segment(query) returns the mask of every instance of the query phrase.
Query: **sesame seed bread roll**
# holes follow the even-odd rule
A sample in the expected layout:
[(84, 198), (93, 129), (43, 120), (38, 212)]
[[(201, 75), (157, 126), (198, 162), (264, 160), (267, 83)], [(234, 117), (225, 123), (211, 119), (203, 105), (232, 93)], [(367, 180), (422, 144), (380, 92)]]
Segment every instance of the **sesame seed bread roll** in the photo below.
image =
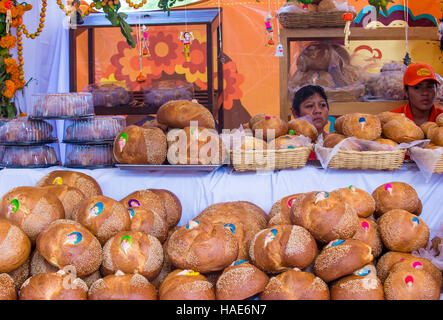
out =
[(384, 214), (378, 221), (379, 228), (381, 237), (384, 244), (390, 251), (411, 252), (426, 247), (429, 240), (430, 232), (426, 223), (420, 218), (413, 214), (401, 209), (394, 209)]
[(164, 204), (160, 197), (155, 193), (148, 189), (142, 190), (135, 191), (131, 193), (124, 198), (119, 201), (127, 208), (141, 207), (142, 208), (152, 210), (166, 221), (167, 219), (166, 209)]
[(358, 113), (354, 113), (346, 116), (343, 121), (342, 127), (344, 135), (350, 137), (355, 137), (359, 139), (370, 140), (374, 140), (380, 137), (382, 132), (382, 128), (381, 123), (378, 117), (374, 115), (370, 114)]
[(25, 262), (16, 269), (8, 273), (9, 277), (10, 275), (14, 281), (15, 286), (17, 291), (18, 291), (23, 283), (29, 278), (30, 274), (30, 267), (31, 257), (29, 256)]
[(8, 273), (20, 267), (29, 257), (31, 249), (31, 242), (27, 235), (18, 227), (9, 221), (4, 219), (0, 219), (0, 273)]
[(350, 239), (344, 240), (338, 239), (333, 241), (323, 248), (317, 257), (314, 264), (314, 273), (326, 282), (330, 282), (352, 273), (373, 261), (373, 256), (371, 252), (371, 247), (362, 241), (354, 239)]
[(329, 192), (322, 191), (318, 192), (309, 192), (304, 194), (294, 201), (291, 210), (291, 220), (295, 225), (299, 225), (307, 229), (314, 237), (318, 241), (322, 243), (327, 243), (338, 238), (345, 239), (351, 238), (355, 233), (358, 227), (358, 217), (352, 206), (344, 201), (339, 192), (335, 191)]
[(90, 176), (81, 172), (65, 170), (54, 170), (47, 174), (37, 182), (36, 187), (40, 187), (57, 184), (63, 185), (67, 185), (71, 187), (79, 189), (83, 194), (87, 198), (92, 197), (98, 195), (102, 195), (102, 191), (100, 186), (96, 180)]
[(84, 281), (88, 288), (90, 288), (93, 283), (98, 280), (102, 278), (102, 276), (99, 270), (98, 270), (84, 277), (80, 277), (82, 278), (80, 279)]
[(390, 182), (381, 185), (374, 190), (372, 194), (376, 205), (374, 215), (376, 218), (380, 218), (384, 214), (389, 211), (395, 209), (402, 209), (419, 216), (421, 213), (422, 205), (416, 190), (409, 184), (401, 182)]
[(314, 125), (304, 119), (294, 119), (290, 121), (289, 120), (288, 127), (289, 130), (293, 130), (295, 135), (302, 135), (310, 138), (312, 142), (316, 141), (318, 137), (318, 132)]
[(395, 263), (402, 261), (408, 258), (415, 258), (411, 255), (413, 254), (408, 253), (392, 251), (389, 251), (385, 253), (378, 259), (376, 266), (377, 270), (377, 275), (382, 282), (383, 284), (386, 279), (388, 275), (390, 270)]
[(134, 207), (127, 209), (130, 219), (130, 226), (127, 230), (135, 231), (139, 231), (150, 235), (155, 237), (162, 243), (167, 239), (168, 229), (165, 220), (153, 211), (146, 208)]
[(17, 291), (15, 287), (14, 281), (11, 276), (6, 273), (0, 273), (0, 300), (17, 300)]
[(182, 206), (180, 201), (178, 197), (172, 192), (168, 190), (162, 189), (147, 189), (157, 195), (163, 203), (165, 208), (166, 214), (166, 220), (168, 229), (175, 227), (179, 222), (181, 218), (182, 214)]
[(77, 188), (72, 187), (65, 184), (64, 185), (55, 184), (41, 187), (43, 188), (56, 196), (61, 202), (64, 208), (65, 218), (73, 220), (73, 213), (77, 210), (80, 205), (82, 201), (86, 199), (85, 195)]
[(443, 126), (441, 127), (430, 128), (428, 131), (428, 137), (434, 145), (443, 146)]
[(46, 261), (62, 270), (65, 266), (74, 266), (77, 276), (82, 277), (90, 274), (98, 270), (102, 261), (102, 248), (97, 238), (87, 229), (79, 223), (71, 220), (61, 219), (50, 224), (38, 237), (36, 243), (36, 248)]
[(157, 300), (157, 295), (155, 287), (143, 276), (139, 274), (125, 274), (121, 272), (118, 272), (114, 275), (109, 275), (101, 279), (99, 279), (92, 284), (88, 292), (88, 300)]
[(332, 132), (334, 133), (329, 133), (324, 139), (323, 143), (323, 147), (328, 148), (332, 148), (340, 142), (346, 138), (344, 135), (338, 133)]
[(294, 267), (302, 269), (310, 265), (318, 253), (317, 245), (313, 236), (304, 228), (300, 226), (288, 225), (279, 225), (259, 231), (251, 242), (249, 253), (252, 263), (265, 272), (270, 273), (278, 273)]
[(405, 119), (405, 114), (401, 113), (395, 113), (388, 111), (387, 111), (377, 114), (377, 116), (380, 120), (382, 124), (383, 125), (388, 122), (392, 120), (397, 120), (401, 121)]
[(164, 258), (161, 271), (160, 272), (154, 279), (150, 280), (150, 282), (156, 287), (157, 291), (161, 284), (167, 276), (170, 273), (175, 269), (168, 255), (167, 250), (168, 240), (169, 242), (170, 237), (178, 228), (179, 227), (175, 227), (168, 231), (168, 235), (166, 240), (162, 245), (163, 250), (164, 254)]
[(147, 128), (134, 125), (130, 125), (122, 130), (115, 138), (113, 146), (113, 154), (118, 163), (127, 164), (141, 164), (160, 165), (165, 162), (167, 153), (167, 142), (165, 133), (160, 128)]
[(277, 225), (286, 224), (292, 224), (291, 218), (290, 214), (293, 202), (296, 199), (302, 195), (302, 193), (297, 193), (299, 194), (294, 194), (284, 197), (273, 204), (270, 211), (268, 215), (268, 221), (267, 228)]
[(434, 278), (440, 288), (442, 285), (442, 273), (430, 260), (423, 258), (416, 257), (412, 256), (413, 257), (408, 257), (394, 264), (388, 272), (395, 272), (398, 270), (405, 270), (418, 269), (423, 270), (427, 272)]
[(103, 249), (104, 256), (101, 271), (103, 275), (113, 274), (119, 270), (125, 273), (138, 273), (144, 276), (149, 280), (155, 278), (161, 271), (164, 257), (163, 253), (163, 249), (159, 240), (153, 236), (145, 234), (141, 232), (127, 231), (123, 231), (118, 233), (107, 241)]
[(345, 119), (346, 115), (347, 114), (343, 115), (342, 115), (337, 118), (336, 119), (334, 123), (334, 129), (337, 134), (343, 135), (343, 123)]
[(50, 223), (56, 220), (64, 218), (64, 209), (62, 204), (56, 196), (41, 188), (25, 186), (14, 188), (7, 192), (3, 197), (1, 201), (0, 218), (6, 219), (21, 228), (29, 238), (33, 246), (37, 237)]
[(265, 116), (265, 118), (258, 121), (252, 126), (252, 131), (254, 134), (254, 136), (257, 136), (265, 141), (277, 138), (288, 133), (288, 122), (284, 121), (278, 117)]
[(163, 104), (157, 111), (157, 119), (160, 124), (164, 124), (171, 128), (183, 128), (190, 125), (191, 121), (196, 121), (199, 127), (215, 129), (215, 119), (209, 110), (204, 106), (196, 101), (180, 100), (172, 100)]
[(241, 138), (241, 144), (242, 142), (240, 149), (243, 150), (247, 151), (256, 150), (266, 150), (267, 148), (267, 143), (262, 139), (250, 136), (245, 136)]
[(331, 284), (330, 287), (331, 300), (384, 300), (384, 294), (383, 285), (379, 278), (376, 275), (376, 268), (372, 265), (368, 265), (356, 271), (351, 275), (339, 279)]
[(394, 272), (390, 272), (384, 283), (384, 291), (386, 300), (439, 300), (440, 296), (440, 287), (435, 279), (427, 272), (423, 270), (411, 268), (412, 269), (400, 269)]
[(328, 286), (323, 280), (311, 273), (304, 272), (296, 268), (286, 271), (271, 278), (270, 279), (264, 290), (260, 295), (260, 300), (330, 300), (330, 294)]
[(39, 274), (31, 277), (27, 279), (20, 289), (19, 300), (87, 300), (87, 296), (88, 288), (84, 281), (79, 278), (76, 278), (75, 275), (66, 273), (62, 270), (58, 271), (60, 272)]
[(183, 226), (174, 232), (171, 236), (168, 243), (167, 252), (172, 263), (176, 267), (180, 269), (191, 269), (203, 273), (205, 273), (222, 270), (236, 260), (239, 252), (239, 246), (236, 238), (230, 226), (225, 227), (221, 224), (209, 222), (205, 219), (200, 221), (196, 220), (191, 220), (187, 225)]
[(30, 269), (30, 276), (34, 276), (41, 273), (53, 273), (58, 272), (59, 268), (50, 264), (37, 250), (34, 250), (31, 256)]
[(87, 199), (83, 201), (78, 209), (73, 213), (73, 219), (81, 224), (89, 230), (100, 242), (102, 246), (106, 243), (106, 241), (120, 231), (128, 230), (131, 224), (131, 220), (127, 210), (124, 205), (110, 197), (99, 195)]
[(394, 141), (398, 143), (404, 143), (402, 142), (408, 143), (417, 140), (424, 140), (424, 134), (421, 128), (418, 126), (411, 120), (405, 117), (404, 119), (400, 121), (395, 119), (388, 122), (384, 124), (382, 128), (382, 132), (385, 137)]
[(424, 133), (426, 138), (429, 138), (429, 134), (428, 136), (429, 130), (436, 128), (439, 125), (435, 122), (428, 121), (424, 123), (420, 126), (420, 127)]
[(243, 300), (253, 296), (263, 291), (270, 278), (263, 272), (253, 265), (243, 260), (237, 260), (230, 266), (224, 269), (223, 273), (219, 276), (215, 286), (216, 298), (218, 300)]
[(159, 300), (215, 300), (215, 289), (211, 282), (209, 282), (205, 276), (196, 271), (185, 269), (186, 270), (176, 269), (167, 276), (160, 286), (159, 291)]
[(346, 202), (353, 207), (354, 210), (359, 217), (367, 218), (373, 214), (375, 210), (375, 201), (371, 195), (371, 194), (364, 190), (358, 188), (352, 185), (348, 186), (350, 187), (337, 189), (337, 191)]
[(383, 249), (383, 243), (380, 234), (378, 224), (373, 220), (369, 218), (359, 218), (359, 226), (357, 229), (357, 231), (352, 238), (353, 239), (360, 240), (371, 246), (373, 256), (376, 258), (380, 255)]

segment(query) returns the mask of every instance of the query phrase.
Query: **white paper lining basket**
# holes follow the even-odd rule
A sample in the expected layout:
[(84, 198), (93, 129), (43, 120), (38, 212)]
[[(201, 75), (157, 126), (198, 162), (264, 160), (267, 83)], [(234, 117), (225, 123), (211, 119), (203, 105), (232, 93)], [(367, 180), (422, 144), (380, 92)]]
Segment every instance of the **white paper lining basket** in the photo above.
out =
[(306, 146), (292, 149), (266, 150), (230, 150), (230, 159), (235, 171), (245, 171), (268, 170), (291, 169), (301, 168), (305, 166), (310, 155), (313, 150), (313, 146)]

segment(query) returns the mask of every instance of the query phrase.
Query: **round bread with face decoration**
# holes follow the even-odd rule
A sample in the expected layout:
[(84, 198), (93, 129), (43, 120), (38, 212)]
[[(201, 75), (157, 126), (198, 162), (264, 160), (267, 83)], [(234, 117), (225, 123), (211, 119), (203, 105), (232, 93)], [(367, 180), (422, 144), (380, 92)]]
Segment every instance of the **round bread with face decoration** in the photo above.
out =
[(7, 192), (1, 199), (0, 218), (6, 219), (21, 228), (30, 239), (33, 246), (37, 237), (50, 223), (56, 220), (64, 218), (64, 209), (62, 204), (57, 197), (46, 190), (38, 187), (23, 186), (14, 188)]
[(359, 226), (357, 229), (357, 231), (352, 238), (353, 239), (361, 240), (371, 246), (373, 256), (376, 258), (380, 255), (383, 249), (383, 243), (380, 234), (378, 225), (373, 219), (369, 218), (363, 218), (359, 217)]
[(298, 198), (303, 193), (297, 193), (299, 194), (294, 194), (284, 197), (273, 204), (270, 211), (268, 215), (268, 223), (267, 227), (270, 227), (276, 225), (288, 224), (292, 224), (290, 213), (294, 200)]
[(88, 288), (85, 282), (73, 274), (69, 274), (61, 270), (59, 272), (53, 273), (46, 273), (38, 274), (27, 279), (20, 289), (19, 299), (22, 300), (87, 300), (87, 296)]
[(352, 206), (354, 210), (359, 217), (367, 218), (373, 214), (375, 210), (375, 201), (371, 195), (371, 194), (364, 190), (358, 188), (352, 185), (348, 186), (350, 187), (337, 189), (341, 196), (348, 204)]
[(14, 281), (12, 277), (6, 273), (0, 273), (0, 300), (17, 300), (17, 292), (15, 286)]
[(172, 234), (168, 242), (167, 251), (169, 258), (174, 266), (181, 269), (191, 269), (203, 273), (205, 273), (222, 270), (238, 258), (239, 247), (238, 242), (230, 226), (226, 227), (220, 224), (211, 222), (206, 219), (199, 220), (190, 220), (187, 225), (181, 227)]
[(203, 275), (195, 271), (187, 269), (184, 270), (180, 269), (176, 269), (167, 276), (161, 284), (158, 291), (160, 300), (215, 300), (215, 290), (213, 284)]
[(152, 210), (166, 221), (167, 220), (166, 209), (164, 203), (158, 195), (148, 189), (144, 190), (138, 190), (131, 193), (119, 201), (127, 208), (132, 208), (137, 207), (146, 208)]
[(313, 143), (317, 140), (318, 136), (318, 132), (316, 128), (313, 124), (308, 121), (304, 119), (294, 119), (288, 122), (288, 131), (292, 130), (294, 135), (302, 135), (306, 137), (309, 137)]
[(339, 279), (331, 284), (330, 287), (331, 300), (384, 300), (384, 294), (383, 285), (379, 278), (376, 275), (376, 268), (372, 265), (367, 265), (352, 274)]
[(406, 269), (400, 269), (394, 272), (390, 272), (384, 283), (385, 300), (439, 300), (441, 287), (440, 287), (435, 279), (426, 271), (422, 269), (408, 268)]
[(163, 218), (161, 217), (153, 211), (147, 208), (134, 207), (127, 209), (130, 219), (130, 226), (128, 230), (135, 231), (139, 231), (153, 236), (157, 238), (161, 243), (165, 242), (167, 237), (168, 231), (167, 225)]
[(310, 265), (314, 260), (318, 253), (317, 245), (315, 240), (308, 230), (300, 226), (290, 225), (277, 225), (270, 228), (264, 229), (257, 233), (251, 243), (249, 253), (252, 263), (266, 273), (278, 273), (296, 267), (302, 269)]
[(147, 189), (159, 196), (164, 205), (166, 213), (166, 221), (168, 229), (175, 227), (179, 222), (181, 218), (182, 214), (182, 206), (180, 201), (176, 194), (171, 191), (164, 189)]
[(426, 247), (430, 236), (430, 232), (426, 223), (420, 218), (413, 214), (401, 209), (394, 209), (384, 214), (378, 221), (379, 228), (381, 237), (384, 244), (390, 251), (411, 252)]
[(440, 288), (442, 284), (442, 274), (440, 270), (428, 259), (411, 256), (412, 257), (407, 257), (403, 260), (400, 261), (393, 264), (389, 271), (390, 272), (395, 272), (399, 270), (405, 270), (418, 269), (423, 270), (429, 273), (435, 280)]
[(216, 300), (243, 300), (251, 297), (263, 291), (270, 278), (263, 272), (255, 266), (243, 260), (237, 260), (230, 266), (224, 269), (223, 273), (219, 276), (215, 286), (216, 292)]
[(317, 257), (314, 264), (314, 273), (326, 282), (330, 282), (352, 273), (366, 265), (372, 262), (374, 258), (371, 252), (371, 247), (367, 244), (359, 240), (353, 239), (344, 240), (338, 239), (331, 242), (326, 246), (322, 250)]
[(260, 300), (330, 300), (330, 293), (327, 284), (320, 278), (311, 273), (301, 271), (300, 269), (294, 268), (279, 274), (271, 278), (264, 290), (260, 295)]
[(88, 300), (157, 300), (157, 295), (155, 287), (143, 276), (139, 274), (125, 274), (119, 271), (113, 275), (109, 275), (101, 279), (96, 280), (89, 289), (88, 294)]
[(54, 184), (41, 187), (44, 189), (55, 195), (61, 202), (64, 208), (65, 218), (73, 220), (73, 213), (77, 210), (80, 205), (82, 201), (86, 199), (84, 194), (78, 189), (65, 184), (59, 185), (61, 184)]
[(352, 206), (345, 202), (338, 191), (327, 192), (323, 191), (319, 192), (309, 192), (302, 195), (293, 202), (291, 213), (291, 220), (294, 224), (299, 225), (307, 229), (314, 237), (318, 241), (322, 243), (327, 243), (338, 238), (345, 239), (351, 238), (355, 233), (358, 227), (358, 217)]
[(421, 215), (422, 205), (416, 190), (409, 184), (402, 182), (390, 182), (381, 185), (374, 190), (372, 194), (376, 204), (374, 217), (379, 218), (388, 211), (395, 209), (402, 209), (407, 211), (416, 215)]
[(36, 243), (36, 248), (41, 255), (52, 265), (62, 269), (67, 266), (74, 266), (77, 277), (83, 277), (92, 273), (99, 269), (102, 259), (102, 248), (98, 240), (88, 229), (77, 222), (71, 220), (61, 219), (50, 224), (38, 237)]
[(374, 140), (380, 137), (382, 132), (382, 128), (381, 123), (378, 117), (374, 115), (370, 114), (358, 113), (352, 113), (354, 114), (349, 114), (344, 118), (342, 126), (344, 135), (350, 137), (355, 137), (359, 139), (368, 140)]
[(102, 191), (100, 186), (96, 180), (90, 176), (81, 172), (65, 170), (54, 170), (47, 174), (38, 181), (36, 185), (38, 187), (57, 184), (63, 185), (67, 185), (71, 187), (79, 189), (83, 194), (87, 198), (92, 197), (98, 195), (102, 195)]
[(119, 270), (125, 273), (138, 273), (144, 276), (149, 280), (154, 279), (160, 272), (162, 268), (164, 258), (162, 245), (158, 239), (150, 235), (145, 234), (141, 232), (127, 231), (121, 231), (109, 239), (103, 247), (103, 254), (104, 256), (101, 271), (103, 275), (113, 274)]
[(74, 212), (73, 216), (74, 220), (86, 227), (99, 241), (102, 246), (106, 243), (106, 241), (120, 231), (129, 230), (131, 223), (130, 217), (124, 205), (117, 201), (109, 197), (100, 195), (89, 198), (83, 201), (78, 209)]
[(274, 139), (279, 137), (288, 133), (288, 123), (280, 118), (273, 116), (265, 116), (265, 118), (258, 121), (252, 126), (252, 131), (255, 136), (266, 141)]
[(31, 249), (31, 242), (27, 235), (18, 227), (9, 221), (4, 219), (0, 219), (0, 273), (8, 273), (20, 267), (29, 257)]
[(389, 251), (385, 253), (378, 259), (376, 267), (377, 269), (377, 275), (382, 282), (383, 284), (386, 279), (392, 266), (398, 262), (405, 260), (408, 258), (415, 258), (411, 255), (413, 254), (408, 253), (392, 251)]

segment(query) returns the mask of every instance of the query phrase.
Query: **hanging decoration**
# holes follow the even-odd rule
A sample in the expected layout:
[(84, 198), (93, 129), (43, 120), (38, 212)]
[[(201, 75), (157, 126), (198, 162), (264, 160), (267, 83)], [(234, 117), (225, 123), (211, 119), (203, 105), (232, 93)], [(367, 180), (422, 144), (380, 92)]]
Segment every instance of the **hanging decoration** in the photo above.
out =
[[(145, 55), (144, 48), (144, 43), (145, 36), (144, 31), (142, 35), (142, 33), (141, 26), (140, 28), (141, 23), (141, 19), (139, 15), (138, 19), (138, 23), (136, 26), (136, 35), (138, 47), (139, 55), (139, 64), (140, 72), (136, 79), (137, 83), (142, 83), (146, 81), (147, 79), (145, 75), (143, 75), (143, 71), (142, 73), (143, 67), (142, 59)], [(146, 26), (142, 25), (145, 29), (146, 31)], [(137, 17), (136, 20), (137, 22)], [(147, 34), (146, 37), (147, 39)]]
[(403, 59), (404, 64), (407, 66), (409, 66), (410, 65), (412, 61), (408, 52), (408, 41), (409, 21), (409, 15), (408, 11), (409, 5), (409, 0), (406, 0), (407, 1), (406, 4), (404, 0), (403, 0), (404, 12), (404, 17), (406, 22), (405, 31), (405, 36), (406, 52), (405, 56)]
[(77, 25), (80, 25), (84, 23), (84, 21), (82, 15), (84, 15), (83, 11), (80, 8), (80, 0), (73, 0), (70, 7), (69, 11), (70, 11), (69, 15), (69, 19), (70, 27), (75, 29)]
[(353, 19), (353, 14), (351, 13), (344, 13), (342, 17), (345, 22), (344, 35), (345, 33), (344, 44), (344, 45), (348, 50), (350, 46), (349, 41), (349, 37), (351, 33), (350, 30), (350, 25)]
[(439, 20), (439, 25), (438, 29), (439, 35), (440, 45), (440, 49), (443, 53), (443, 0), (440, 0), (441, 5), (442, 19)]
[(185, 7), (185, 31), (180, 32), (180, 36), (179, 39), (183, 42), (184, 48), (184, 52), (185, 60), (186, 62), (190, 62), (190, 47), (191, 41), (195, 40), (194, 39), (194, 37), (193, 33), (188, 31), (187, 19), (187, 15), (186, 4)]
[(142, 46), (141, 44), (142, 52), (142, 56), (145, 57), (149, 57), (151, 56), (149, 48), (148, 36), (148, 32), (149, 28), (144, 25), (141, 28), (141, 37)]
[[(276, 19), (277, 23), (278, 42), (278, 43), (277, 47), (276, 45), (275, 57), (283, 57), (284, 55), (284, 51), (283, 47), (281, 43), (280, 32), (280, 28), (279, 24), (278, 19)], [(274, 4), (276, 5), (275, 9), (275, 13), (277, 13), (279, 6), (280, 8), (279, 0), (276, 0), (278, 1)]]

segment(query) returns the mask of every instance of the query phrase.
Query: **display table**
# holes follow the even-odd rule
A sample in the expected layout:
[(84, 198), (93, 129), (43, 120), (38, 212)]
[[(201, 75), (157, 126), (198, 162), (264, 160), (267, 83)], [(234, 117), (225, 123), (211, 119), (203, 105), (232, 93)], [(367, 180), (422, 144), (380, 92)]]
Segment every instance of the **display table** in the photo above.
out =
[[(372, 193), (375, 188), (386, 182), (398, 181), (407, 183), (414, 187), (423, 203), (423, 211), (421, 216), (431, 229), (431, 236), (436, 233), (443, 218), (442, 200), (443, 196), (443, 174), (434, 174), (427, 183), (416, 167), (404, 165), (402, 169), (393, 172), (387, 171), (337, 170), (332, 169), (324, 170), (314, 162), (301, 169), (276, 171), (272, 172), (237, 172), (225, 166), (211, 172), (198, 171), (173, 173), (164, 171), (146, 172), (123, 170), (116, 168), (88, 170), (76, 170), (88, 174), (97, 180), (101, 187), (104, 195), (119, 200), (136, 190), (152, 188), (166, 189), (175, 193), (182, 203), (183, 211), (179, 226), (183, 225), (200, 213), (205, 208), (215, 203), (240, 200), (253, 202), (268, 213), (275, 202), (287, 195), (318, 190), (331, 191), (335, 189), (352, 185)], [(16, 186), (33, 186), (47, 173), (54, 170), (75, 170), (61, 167), (53, 167), (44, 169), (7, 169), (0, 170), (0, 196)]]

